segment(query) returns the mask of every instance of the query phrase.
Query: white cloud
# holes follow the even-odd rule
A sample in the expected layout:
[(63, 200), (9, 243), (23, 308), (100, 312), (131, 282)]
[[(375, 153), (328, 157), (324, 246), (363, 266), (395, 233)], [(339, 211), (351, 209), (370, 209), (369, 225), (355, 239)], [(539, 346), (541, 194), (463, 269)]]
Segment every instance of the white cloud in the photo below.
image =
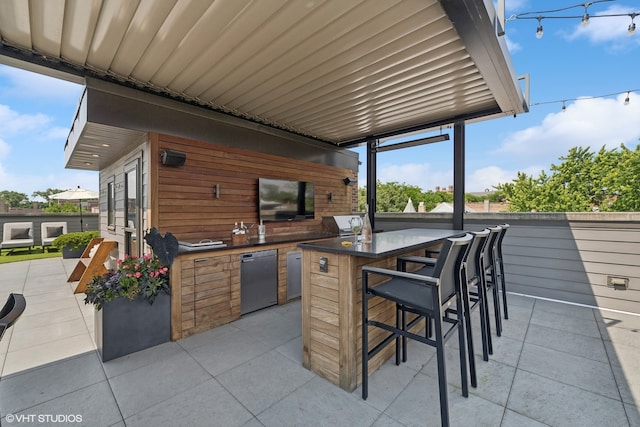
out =
[(518, 175), (513, 171), (508, 171), (496, 166), (488, 166), (474, 171), (466, 176), (465, 188), (466, 192), (482, 192), (488, 189), (491, 191), (495, 185), (513, 180)]
[(49, 126), (52, 121), (51, 118), (43, 114), (20, 114), (12, 109), (8, 106), (0, 104), (0, 137), (12, 137), (22, 135), (38, 133)]
[(539, 176), (540, 172), (545, 168), (541, 166), (534, 165), (521, 170), (507, 170), (497, 166), (489, 166), (472, 171), (467, 171), (465, 185), (465, 192), (483, 192), (487, 190), (493, 191), (496, 185), (510, 182), (517, 177), (518, 172), (522, 172), (535, 177)]
[[(558, 157), (567, 153), (569, 149), (576, 146), (589, 147), (593, 150), (597, 150), (604, 146), (611, 149), (623, 143), (629, 147), (635, 147), (640, 136), (640, 95), (631, 92), (629, 105), (624, 105), (625, 92), (614, 99), (607, 98), (581, 99), (566, 104), (566, 112), (561, 111), (547, 115), (540, 124), (508, 135), (495, 153), (515, 159), (539, 162), (543, 164), (557, 163)], [(562, 106), (558, 105), (558, 111)]]
[(66, 141), (69, 134), (69, 129), (61, 127), (53, 127), (46, 130), (46, 132), (42, 135), (42, 139), (48, 142), (51, 141), (55, 141), (56, 143), (59, 141)]
[(519, 52), (522, 48), (522, 46), (518, 43), (509, 38), (506, 34), (505, 36), (505, 40), (508, 48), (511, 53)]
[[(7, 143), (0, 139), (0, 160), (1, 160), (6, 157), (9, 153), (11, 149), (11, 146)], [(0, 167), (2, 166), (0, 163)], [(0, 177), (2, 176), (0, 173)]]
[[(381, 182), (392, 182), (405, 183), (408, 185), (414, 185), (419, 187), (426, 191), (434, 190), (436, 186), (445, 187), (452, 184), (453, 180), (453, 173), (451, 169), (445, 170), (436, 170), (428, 163), (408, 163), (404, 164), (389, 164), (380, 166), (378, 170), (377, 177)], [(359, 186), (366, 186), (366, 182), (360, 182)]]
[(4, 80), (3, 95), (8, 96), (18, 96), (22, 98), (29, 98), (42, 100), (44, 98), (54, 99), (58, 102), (71, 103), (76, 103), (83, 89), (81, 85), (12, 67), (0, 65), (0, 79)]

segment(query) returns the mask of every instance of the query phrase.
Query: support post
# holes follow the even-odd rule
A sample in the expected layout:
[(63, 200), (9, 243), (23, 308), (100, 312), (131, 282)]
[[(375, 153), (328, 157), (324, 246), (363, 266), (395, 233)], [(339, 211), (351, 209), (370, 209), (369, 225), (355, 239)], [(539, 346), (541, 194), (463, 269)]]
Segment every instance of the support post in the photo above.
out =
[(454, 166), (454, 196), (453, 229), (462, 230), (464, 226), (465, 194), (465, 125), (464, 121), (459, 121), (454, 124)]
[(369, 215), (373, 231), (376, 227), (375, 222), (375, 212), (377, 211), (376, 202), (377, 198), (376, 194), (377, 174), (377, 140), (369, 140), (367, 143), (367, 202), (369, 206)]

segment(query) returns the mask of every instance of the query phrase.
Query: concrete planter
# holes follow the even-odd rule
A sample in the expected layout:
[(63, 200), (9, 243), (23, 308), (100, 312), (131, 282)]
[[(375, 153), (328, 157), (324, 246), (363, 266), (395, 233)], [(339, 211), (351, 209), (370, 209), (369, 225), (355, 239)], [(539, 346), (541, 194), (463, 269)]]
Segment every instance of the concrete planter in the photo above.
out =
[(104, 362), (163, 343), (170, 340), (170, 295), (161, 293), (156, 298), (152, 306), (146, 300), (140, 297), (133, 301), (126, 298), (121, 298), (104, 304), (101, 310), (95, 312), (95, 331), (97, 348)]
[(63, 259), (67, 259), (80, 258), (84, 251), (86, 247), (86, 245), (78, 248), (73, 248), (70, 246), (66, 246), (62, 248), (62, 255)]

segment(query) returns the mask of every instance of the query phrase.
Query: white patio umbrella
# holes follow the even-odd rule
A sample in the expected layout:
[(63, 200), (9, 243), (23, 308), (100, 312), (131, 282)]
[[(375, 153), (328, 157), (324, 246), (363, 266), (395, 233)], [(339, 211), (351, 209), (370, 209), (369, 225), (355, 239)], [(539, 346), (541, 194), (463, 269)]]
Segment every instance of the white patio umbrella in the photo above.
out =
[(99, 193), (95, 192), (95, 191), (83, 189), (79, 186), (75, 189), (69, 190), (51, 195), (49, 198), (59, 200), (80, 200), (80, 219), (81, 231), (84, 231), (83, 225), (82, 212), (82, 200), (91, 200), (99, 198)]

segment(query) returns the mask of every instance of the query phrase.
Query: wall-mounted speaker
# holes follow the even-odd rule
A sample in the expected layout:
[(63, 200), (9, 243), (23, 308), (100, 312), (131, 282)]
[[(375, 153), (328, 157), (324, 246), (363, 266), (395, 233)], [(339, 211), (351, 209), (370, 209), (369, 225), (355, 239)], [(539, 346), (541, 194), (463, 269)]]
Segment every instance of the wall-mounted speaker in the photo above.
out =
[(186, 158), (186, 154), (182, 152), (166, 149), (161, 154), (161, 161), (163, 165), (174, 166), (181, 166), (185, 164)]

